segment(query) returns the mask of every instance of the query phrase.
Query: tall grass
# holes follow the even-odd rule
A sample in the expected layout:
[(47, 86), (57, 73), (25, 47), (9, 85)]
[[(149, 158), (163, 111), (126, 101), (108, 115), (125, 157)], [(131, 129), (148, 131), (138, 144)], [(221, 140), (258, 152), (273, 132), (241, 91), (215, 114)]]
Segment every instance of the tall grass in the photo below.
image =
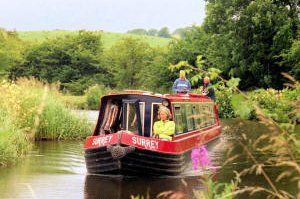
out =
[(86, 120), (81, 119), (72, 113), (72, 111), (66, 107), (60, 99), (60, 95), (55, 85), (49, 85), (32, 78), (28, 79), (23, 78), (13, 83), (3, 81), (0, 85), (0, 165), (5, 166), (18, 157), (21, 156), (30, 149), (31, 141), (35, 140), (46, 139), (56, 140), (61, 139), (76, 139), (84, 137), (91, 132), (91, 127)]
[(9, 119), (8, 118), (5, 122), (2, 116), (4, 116), (2, 114), (0, 124), (1, 125), (0, 132), (0, 167), (5, 167), (16, 162), (18, 159), (20, 157), (27, 153), (31, 148), (31, 143), (26, 137), (26, 135), (19, 130), (13, 128), (11, 124), (11, 120)]

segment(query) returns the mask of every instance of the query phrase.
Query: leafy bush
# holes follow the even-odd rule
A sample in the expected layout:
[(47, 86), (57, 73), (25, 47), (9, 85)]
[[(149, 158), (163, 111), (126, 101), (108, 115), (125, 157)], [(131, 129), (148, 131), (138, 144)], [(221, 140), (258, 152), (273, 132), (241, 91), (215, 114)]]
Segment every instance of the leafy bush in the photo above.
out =
[(215, 91), (216, 93), (216, 102), (218, 109), (220, 118), (234, 118), (235, 116), (235, 114), (232, 102), (233, 91), (229, 88), (225, 86), (223, 82), (220, 82), (216, 87)]
[[(60, 89), (64, 89), (76, 94), (83, 94), (83, 91), (91, 85), (93, 81), (108, 82), (107, 78), (104, 78), (105, 75), (108, 75), (107, 68), (104, 67), (100, 60), (103, 52), (103, 45), (101, 41), (101, 35), (96, 32), (86, 31), (79, 31), (78, 34), (64, 36), (47, 40), (43, 42), (34, 45), (27, 50), (24, 57), (24, 61), (20, 64), (16, 64), (10, 71), (9, 77), (13, 80), (17, 79), (19, 77), (28, 77), (33, 76), (41, 80), (47, 81), (49, 83), (60, 82)], [(98, 78), (100, 74), (102, 78)]]
[(100, 99), (103, 95), (107, 94), (110, 89), (105, 87), (104, 85), (100, 85), (96, 84), (96, 85), (89, 87), (86, 92), (87, 98), (87, 100), (88, 108), (94, 110), (98, 110), (99, 105), (100, 101)]
[(234, 110), (236, 117), (238, 117), (242, 119), (247, 119), (252, 120), (257, 119), (256, 111), (255, 110), (251, 102), (250, 101), (245, 99), (243, 95), (239, 94), (234, 94), (232, 97), (232, 102)]
[(250, 100), (251, 100), (255, 101), (258, 105), (264, 112), (267, 115), (276, 121), (276, 122), (285, 123), (289, 122), (290, 119), (288, 114), (292, 109), (285, 97), (283, 93), (288, 93), (289, 91), (287, 90), (283, 92), (284, 91), (279, 91), (272, 89), (263, 90), (265, 89), (258, 89), (260, 90), (256, 90), (251, 93), (250, 94)]

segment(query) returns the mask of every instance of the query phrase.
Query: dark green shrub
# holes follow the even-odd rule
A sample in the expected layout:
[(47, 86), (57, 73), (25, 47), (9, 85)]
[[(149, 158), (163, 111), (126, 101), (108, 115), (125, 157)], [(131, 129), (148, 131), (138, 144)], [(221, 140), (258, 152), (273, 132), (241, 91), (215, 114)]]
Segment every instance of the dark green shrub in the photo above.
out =
[(233, 91), (229, 88), (225, 86), (223, 82), (220, 82), (216, 87), (215, 91), (216, 93), (216, 102), (218, 109), (220, 118), (234, 118), (235, 116), (234, 107), (233, 109), (232, 100)]

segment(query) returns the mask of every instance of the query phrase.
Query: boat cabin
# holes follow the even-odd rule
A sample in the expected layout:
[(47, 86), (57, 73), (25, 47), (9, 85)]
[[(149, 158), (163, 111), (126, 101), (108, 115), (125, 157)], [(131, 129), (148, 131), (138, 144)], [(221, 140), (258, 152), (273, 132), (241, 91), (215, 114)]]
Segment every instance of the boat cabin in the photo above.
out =
[(141, 91), (137, 91), (127, 91), (120, 93), (115, 93), (102, 97), (99, 109), (99, 115), (96, 127), (92, 136), (105, 135), (115, 133), (121, 130), (130, 132), (136, 135), (147, 137), (152, 137), (153, 125), (158, 119), (158, 110), (160, 106), (165, 106), (170, 109), (172, 115), (172, 119), (175, 123), (175, 133), (173, 140), (182, 137), (183, 134), (190, 133), (199, 132), (200, 129), (205, 129), (219, 124), (216, 108), (214, 102), (208, 98), (208, 97), (196, 94), (179, 94), (171, 95), (167, 94), (163, 95), (159, 94), (153, 94), (149, 92)]

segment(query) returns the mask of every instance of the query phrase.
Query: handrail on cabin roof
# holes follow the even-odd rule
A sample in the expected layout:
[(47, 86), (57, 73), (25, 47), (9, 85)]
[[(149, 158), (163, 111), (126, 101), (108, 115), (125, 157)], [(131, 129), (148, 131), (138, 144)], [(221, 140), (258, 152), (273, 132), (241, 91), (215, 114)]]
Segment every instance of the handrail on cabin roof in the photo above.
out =
[(153, 95), (153, 92), (149, 91), (140, 90), (130, 89), (125, 89), (125, 90), (118, 92), (112, 92), (108, 94), (142, 94)]

